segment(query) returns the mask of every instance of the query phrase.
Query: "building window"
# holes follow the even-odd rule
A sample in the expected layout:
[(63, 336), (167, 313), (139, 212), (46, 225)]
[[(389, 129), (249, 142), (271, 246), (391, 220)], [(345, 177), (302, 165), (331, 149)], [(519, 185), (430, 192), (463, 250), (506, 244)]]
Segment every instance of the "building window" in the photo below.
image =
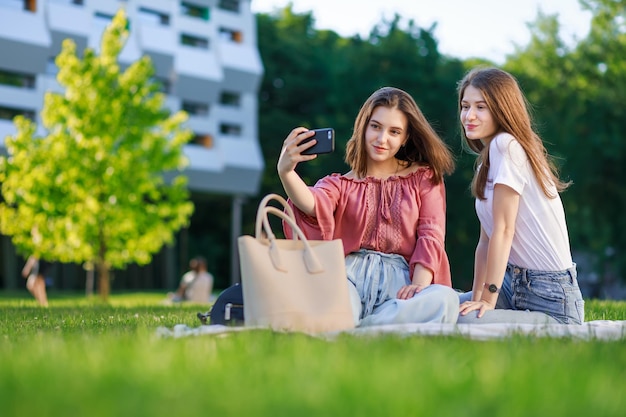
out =
[(140, 7), (138, 11), (138, 15), (141, 21), (157, 25), (169, 26), (170, 22), (170, 16), (167, 14), (156, 10), (150, 9), (144, 7)]
[(241, 103), (241, 96), (239, 93), (229, 92), (222, 92), (220, 98), (220, 104), (224, 105), (225, 106), (236, 107), (240, 107)]
[(240, 0), (220, 0), (219, 3), (219, 8), (225, 10), (238, 13), (240, 12)]
[[(94, 15), (94, 26), (100, 29), (102, 33), (106, 28), (112, 21), (114, 17), (113, 15), (101, 12), (96, 12)], [(126, 30), (130, 30), (130, 19), (128, 19), (126, 23)]]
[(36, 12), (36, 0), (3, 0), (5, 1), (0, 1), (0, 5), (3, 7), (9, 8), (17, 10), (25, 10), (33, 12)]
[(221, 39), (238, 43), (241, 43), (243, 40), (243, 36), (241, 31), (220, 27), (219, 31), (219, 35)]
[(97, 27), (99, 32), (103, 32), (106, 28), (111, 22), (114, 16), (112, 15), (100, 12), (96, 12), (94, 15), (94, 26)]
[(21, 115), (33, 121), (35, 120), (35, 112), (32, 110), (28, 110), (12, 108), (8, 107), (0, 106), (0, 120), (7, 120), (12, 121), (16, 116)]
[(109, 14), (101, 12), (97, 12), (93, 15), (96, 20), (104, 23), (104, 22), (108, 24), (109, 23), (113, 20), (114, 16), (114, 15)]
[(223, 123), (221, 124), (220, 125), (220, 133), (229, 136), (241, 136), (242, 129), (240, 125), (236, 124), (228, 123)]
[(50, 2), (59, 4), (76, 5), (84, 5), (84, 0), (50, 0)]
[(197, 116), (208, 116), (209, 110), (209, 105), (206, 103), (193, 102), (187, 101), (182, 101), (182, 109), (190, 115)]
[(172, 90), (172, 84), (170, 80), (166, 78), (156, 77), (152, 80), (158, 85), (160, 92), (166, 94), (170, 94)]
[(209, 20), (209, 8), (207, 7), (201, 6), (187, 2), (182, 1), (181, 4), (181, 14), (187, 16), (201, 19), (207, 21)]
[(214, 143), (213, 142), (213, 137), (209, 134), (196, 134), (190, 143), (193, 144), (202, 146), (206, 148), (212, 148)]
[(29, 74), (19, 73), (0, 70), (0, 84), (21, 88), (28, 89), (35, 89), (35, 75)]
[(56, 58), (55, 56), (50, 56), (52, 57), (49, 57), (46, 63), (46, 65), (45, 74), (55, 76), (58, 74), (59, 69), (55, 62)]
[(204, 49), (209, 49), (209, 40), (206, 38), (199, 37), (182, 33), (181, 34), (180, 41), (182, 45), (185, 45), (197, 48)]

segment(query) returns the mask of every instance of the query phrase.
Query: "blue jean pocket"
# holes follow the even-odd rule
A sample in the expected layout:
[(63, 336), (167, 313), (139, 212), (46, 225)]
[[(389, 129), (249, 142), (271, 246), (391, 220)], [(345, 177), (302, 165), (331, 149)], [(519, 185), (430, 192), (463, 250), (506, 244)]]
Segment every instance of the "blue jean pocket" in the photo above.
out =
[(568, 324), (581, 324), (584, 320), (584, 302), (575, 277), (571, 277), (569, 273), (557, 272), (545, 272), (536, 276), (528, 275), (525, 283), (519, 282), (516, 286), (516, 308), (519, 309), (535, 311), (541, 311), (553, 317), (561, 323)]

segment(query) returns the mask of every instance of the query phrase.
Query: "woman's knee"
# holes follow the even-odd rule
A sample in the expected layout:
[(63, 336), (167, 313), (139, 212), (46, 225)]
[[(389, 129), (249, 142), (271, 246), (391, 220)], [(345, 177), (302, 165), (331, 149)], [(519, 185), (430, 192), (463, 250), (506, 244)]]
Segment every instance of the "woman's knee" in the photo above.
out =
[(441, 302), (447, 305), (453, 306), (458, 309), (460, 303), (459, 294), (453, 289), (449, 287), (443, 285), (437, 284), (433, 284), (428, 287), (421, 292), (428, 292), (430, 296), (435, 297), (441, 299)]
[(428, 293), (428, 296), (437, 302), (443, 313), (443, 322), (448, 323), (456, 323), (459, 313), (459, 305), (460, 307), (459, 294), (454, 289), (440, 284), (433, 284), (423, 291)]
[(37, 281), (36, 277), (32, 276), (29, 276), (26, 283), (26, 288), (31, 292), (33, 292), (36, 286), (36, 281)]

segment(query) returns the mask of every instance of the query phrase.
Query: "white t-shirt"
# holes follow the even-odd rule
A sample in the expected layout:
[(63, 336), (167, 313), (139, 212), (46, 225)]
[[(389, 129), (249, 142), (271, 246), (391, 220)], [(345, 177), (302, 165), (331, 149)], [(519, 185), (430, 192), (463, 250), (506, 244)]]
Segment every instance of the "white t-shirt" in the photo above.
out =
[(192, 270), (190, 270), (183, 275), (181, 279), (181, 285), (187, 286), (193, 282), (196, 276), (196, 272)]
[(205, 271), (200, 272), (196, 273), (194, 278), (187, 288), (185, 292), (185, 298), (189, 301), (200, 303), (208, 303), (210, 300), (210, 296), (212, 291), (213, 283), (213, 276), (209, 273)]
[(527, 155), (517, 140), (509, 134), (503, 133), (496, 136), (490, 143), (489, 157), (490, 165), (485, 192), (486, 200), (476, 199), (475, 207), (481, 226), (490, 238), (493, 231), (493, 193), (495, 184), (507, 185), (520, 195), (519, 207), (515, 227), (515, 232), (509, 257), (509, 263), (529, 269), (545, 271), (557, 271), (571, 268), (572, 262), (568, 234), (562, 202), (554, 186), (549, 189), (556, 198), (549, 198), (545, 195), (532, 170)]

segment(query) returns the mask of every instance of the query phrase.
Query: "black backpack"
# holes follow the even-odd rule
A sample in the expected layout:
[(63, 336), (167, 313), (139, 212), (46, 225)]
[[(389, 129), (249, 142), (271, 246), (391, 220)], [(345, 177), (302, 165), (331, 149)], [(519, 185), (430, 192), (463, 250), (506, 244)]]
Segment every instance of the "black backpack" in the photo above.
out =
[(198, 313), (197, 316), (203, 325), (210, 324), (217, 324), (231, 326), (244, 326), (243, 296), (241, 284), (234, 284), (221, 292), (209, 312), (203, 313)]

